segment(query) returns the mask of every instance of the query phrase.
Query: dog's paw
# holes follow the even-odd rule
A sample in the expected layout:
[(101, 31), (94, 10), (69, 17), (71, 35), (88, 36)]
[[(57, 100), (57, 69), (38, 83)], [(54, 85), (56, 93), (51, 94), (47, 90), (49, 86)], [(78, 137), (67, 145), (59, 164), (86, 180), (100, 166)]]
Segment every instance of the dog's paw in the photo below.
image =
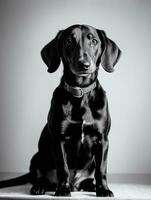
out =
[(67, 184), (60, 184), (62, 185), (58, 186), (54, 196), (66, 196), (70, 197), (71, 195), (70, 190), (70, 186)]
[(50, 183), (48, 179), (46, 178), (41, 177), (43, 178), (38, 178), (37, 180), (31, 189), (30, 192), (32, 195), (44, 195), (46, 191), (50, 189)]
[(30, 191), (31, 195), (44, 195), (46, 191), (44, 187), (39, 185), (34, 185), (31, 189)]
[(114, 195), (112, 191), (107, 188), (100, 186), (102, 187), (97, 188), (96, 191), (96, 196), (99, 197), (114, 197)]

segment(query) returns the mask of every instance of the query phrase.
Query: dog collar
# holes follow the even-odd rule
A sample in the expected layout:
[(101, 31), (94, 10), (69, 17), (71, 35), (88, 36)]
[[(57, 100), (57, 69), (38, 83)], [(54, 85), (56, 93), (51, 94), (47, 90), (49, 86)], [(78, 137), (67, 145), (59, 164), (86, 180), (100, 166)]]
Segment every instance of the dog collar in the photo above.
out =
[(74, 87), (69, 85), (68, 83), (64, 82), (64, 88), (75, 97), (79, 98), (84, 97), (82, 96), (86, 93), (88, 93), (96, 87), (96, 82), (95, 82), (90, 85), (86, 87), (80, 87), (76, 86)]

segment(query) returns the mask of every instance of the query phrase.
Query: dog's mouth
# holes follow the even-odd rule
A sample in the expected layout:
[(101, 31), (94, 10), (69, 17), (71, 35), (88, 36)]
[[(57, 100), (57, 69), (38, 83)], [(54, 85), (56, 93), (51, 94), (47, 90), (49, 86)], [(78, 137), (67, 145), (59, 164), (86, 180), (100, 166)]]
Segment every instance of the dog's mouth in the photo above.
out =
[(95, 67), (91, 66), (93, 67), (90, 66), (86, 69), (81, 69), (83, 70), (79, 69), (79, 66), (77, 70), (75, 70), (75, 74), (78, 76), (87, 76), (93, 73), (94, 73), (95, 69), (96, 71)]
[(93, 71), (91, 70), (81, 70), (83, 71), (79, 70), (71, 70), (73, 74), (77, 75), (78, 76), (84, 77), (88, 76), (94, 72), (94, 69)]
[(92, 63), (88, 64), (84, 65), (86, 64), (82, 64), (76, 63), (77, 64), (70, 65), (70, 69), (72, 72), (74, 74), (78, 76), (82, 76), (85, 77), (93, 73), (94, 73), (94, 72), (96, 69), (95, 64)]
[(91, 73), (83, 71), (79, 71), (81, 72), (75, 74), (78, 76), (87, 76), (91, 74)]

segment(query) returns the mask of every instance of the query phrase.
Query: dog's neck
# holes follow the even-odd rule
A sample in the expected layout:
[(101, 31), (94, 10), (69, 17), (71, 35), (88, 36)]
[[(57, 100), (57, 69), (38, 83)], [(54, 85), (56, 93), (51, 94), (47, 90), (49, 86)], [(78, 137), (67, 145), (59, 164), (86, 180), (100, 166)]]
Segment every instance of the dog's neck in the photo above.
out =
[(86, 87), (90, 85), (96, 81), (97, 79), (98, 71), (96, 71), (93, 73), (86, 76), (78, 76), (74, 74), (73, 73), (68, 71), (67, 73), (65, 70), (63, 77), (62, 76), (62, 81), (64, 81), (68, 83), (70, 85), (74, 87), (78, 86), (79, 87)]

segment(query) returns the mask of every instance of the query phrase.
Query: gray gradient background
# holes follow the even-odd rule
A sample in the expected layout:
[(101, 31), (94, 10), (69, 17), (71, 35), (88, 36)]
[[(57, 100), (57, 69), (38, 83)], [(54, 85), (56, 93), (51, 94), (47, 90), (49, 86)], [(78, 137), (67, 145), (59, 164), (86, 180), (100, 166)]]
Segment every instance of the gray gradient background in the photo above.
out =
[(0, 0), (0, 172), (23, 172), (28, 170), (29, 163), (32, 156), (37, 150), (37, 145), (40, 133), (47, 120), (47, 114), (50, 106), (50, 102), (53, 91), (59, 83), (62, 72), (62, 66), (53, 74), (47, 73), (47, 69), (40, 57), (40, 51), (42, 47), (54, 37), (59, 30), (76, 23), (80, 23), (89, 24), (106, 31), (107, 35), (117, 43), (121, 49), (123, 53), (114, 73), (109, 74), (101, 68), (99, 74), (99, 79), (102, 85), (107, 92), (112, 120), (112, 125), (110, 133), (110, 144), (108, 164), (108, 169), (109, 173), (151, 173), (151, 87), (151, 9), (151, 1), (143, 0), (128, 0), (124, 1), (120, 0), (75, 0), (77, 1), (67, 0), (54, 1), (48, 0)]

